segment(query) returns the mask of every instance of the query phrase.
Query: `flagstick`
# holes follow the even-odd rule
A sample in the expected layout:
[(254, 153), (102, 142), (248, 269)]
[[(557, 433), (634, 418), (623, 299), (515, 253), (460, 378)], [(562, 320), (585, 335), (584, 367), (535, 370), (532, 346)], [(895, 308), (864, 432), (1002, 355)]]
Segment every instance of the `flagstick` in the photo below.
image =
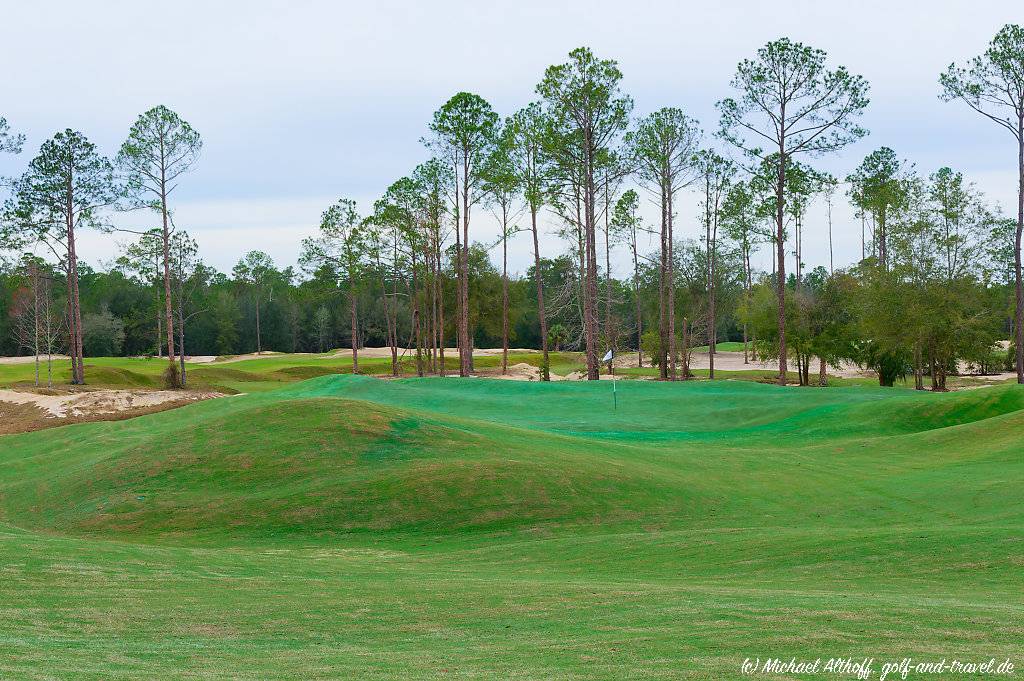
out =
[(612, 365), (611, 373), (612, 377), (613, 391), (613, 398), (614, 410), (617, 410), (617, 396), (615, 375), (614, 371), (614, 367)]
[(608, 351), (602, 359), (602, 362), (608, 361), (609, 371), (613, 386), (613, 401), (614, 409), (617, 410), (617, 394), (614, 367), (614, 355), (613, 350), (609, 349)]

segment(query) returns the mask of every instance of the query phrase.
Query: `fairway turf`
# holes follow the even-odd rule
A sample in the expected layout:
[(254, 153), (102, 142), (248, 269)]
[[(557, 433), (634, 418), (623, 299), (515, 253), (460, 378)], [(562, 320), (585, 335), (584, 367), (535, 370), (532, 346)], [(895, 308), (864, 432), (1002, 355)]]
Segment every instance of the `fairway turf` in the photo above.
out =
[(621, 381), (615, 410), (609, 382), (543, 384), (482, 379), (379, 379), (330, 375), (124, 421), (81, 424), (0, 438), (0, 678), (503, 678), (520, 679), (737, 678), (744, 657), (1008, 658), (1024, 664), (1024, 443), (1024, 389), (1010, 385), (943, 395), (867, 387), (803, 389), (736, 381), (676, 383)]
[[(352, 373), (352, 358), (329, 353), (320, 354), (292, 353), (269, 353), (265, 356), (212, 363), (185, 363), (189, 387), (202, 390), (215, 390), (227, 393), (264, 391), (278, 388), (285, 384), (325, 375)], [(90, 388), (161, 388), (168, 360), (149, 357), (90, 357), (85, 359), (86, 384)], [(0, 387), (30, 387), (34, 379), (35, 364), (24, 362), (15, 364), (0, 364)], [(550, 354), (550, 370), (561, 375), (586, 368), (581, 353), (560, 352)], [(359, 357), (360, 373), (385, 376), (391, 373), (391, 358)], [(53, 382), (57, 388), (66, 387), (71, 378), (70, 360), (53, 360)], [(480, 371), (500, 372), (501, 355), (474, 356), (474, 368)], [(539, 367), (543, 356), (538, 352), (509, 353), (509, 365), (524, 363)], [(403, 376), (416, 376), (415, 360), (407, 353), (400, 357), (399, 370)], [(449, 372), (458, 374), (458, 355), (448, 354), (445, 363)], [(46, 381), (46, 362), (41, 366), (41, 380)]]

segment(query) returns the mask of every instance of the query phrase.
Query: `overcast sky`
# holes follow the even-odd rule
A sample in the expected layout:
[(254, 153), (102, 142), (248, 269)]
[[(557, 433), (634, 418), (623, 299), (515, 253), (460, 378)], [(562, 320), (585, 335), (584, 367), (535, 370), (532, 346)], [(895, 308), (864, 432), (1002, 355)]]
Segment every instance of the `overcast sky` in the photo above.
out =
[[(601, 58), (617, 59), (639, 116), (663, 106), (678, 106), (699, 120), (709, 136), (717, 127), (714, 102), (730, 94), (729, 83), (737, 62), (780, 35), (827, 50), (831, 61), (867, 78), (872, 100), (863, 121), (872, 134), (835, 157), (815, 163), (843, 177), (872, 149), (889, 145), (927, 174), (946, 164), (962, 171), (994, 200), (1011, 209), (1015, 198), (1015, 152), (1010, 136), (958, 104), (939, 101), (937, 76), (948, 64), (980, 53), (1002, 24), (1024, 21), (1020, 3), (1010, 1), (842, 2), (568, 2), (520, 0), (490, 7), (484, 2), (177, 2), (169, 3), (123, 2), (7, 3), (0, 52), (7, 68), (0, 114), (28, 138), (22, 155), (0, 159), (0, 174), (18, 175), (43, 141), (61, 128), (77, 128), (113, 157), (137, 114), (159, 103), (173, 108), (202, 134), (205, 148), (195, 170), (184, 179), (173, 201), (178, 223), (196, 236), (206, 261), (226, 271), (248, 249), (266, 250), (281, 265), (296, 263), (300, 239), (314, 231), (324, 207), (341, 196), (355, 198), (365, 211), (386, 187), (426, 158), (420, 141), (433, 111), (458, 90), (477, 92), (505, 116), (529, 102), (546, 65), (562, 62), (571, 49), (586, 44)], [(860, 226), (846, 207), (834, 211), (837, 265), (852, 262), (860, 252)], [(804, 248), (809, 265), (828, 263), (824, 207), (816, 206), (808, 222)], [(80, 254), (95, 266), (117, 255), (116, 238), (93, 233), (83, 238)], [(683, 236), (698, 236), (695, 196), (679, 207), (679, 230)], [(491, 243), (497, 231), (484, 209), (475, 210), (472, 239)], [(512, 245), (512, 267), (522, 272), (529, 261), (530, 242), (524, 237)], [(547, 236), (541, 245), (552, 257), (565, 249), (555, 236)]]

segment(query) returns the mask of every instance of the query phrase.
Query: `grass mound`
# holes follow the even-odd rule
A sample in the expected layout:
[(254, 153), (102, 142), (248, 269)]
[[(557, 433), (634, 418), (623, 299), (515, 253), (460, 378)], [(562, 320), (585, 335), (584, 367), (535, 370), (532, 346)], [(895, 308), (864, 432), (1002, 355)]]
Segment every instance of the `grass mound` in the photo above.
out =
[[(335, 374), (120, 422), (91, 423), (0, 437), (0, 597), (4, 605), (0, 676), (37, 677), (428, 678), (737, 678), (744, 657), (833, 657), (1001, 659), (1023, 658), (1024, 507), (1019, 502), (1024, 476), (1024, 390), (1014, 385), (945, 395), (868, 388), (798, 389), (731, 381), (680, 384), (620, 383), (616, 410), (608, 382), (539, 384), (480, 379), (378, 379)], [(233, 364), (208, 370), (253, 374)]]
[(622, 390), (619, 409), (610, 409), (607, 384), (535, 384), (488, 380), (412, 379), (388, 382), (352, 375), (319, 377), (270, 393), (217, 400), (142, 419), (24, 437), (14, 456), (8, 446), (5, 467), (19, 473), (2, 479), (4, 517), (14, 524), (76, 532), (155, 536), (290, 536), (402, 530), (518, 529), (543, 524), (613, 523), (644, 516), (650, 521), (707, 521), (722, 510), (750, 506), (738, 489), (753, 492), (763, 479), (775, 479), (787, 461), (763, 458), (765, 442), (788, 448), (788, 456), (808, 467), (804, 476), (823, 479), (840, 469), (864, 479), (860, 458), (834, 455), (867, 440), (882, 440), (876, 448), (931, 454), (912, 436), (983, 421), (974, 444), (999, 441), (999, 435), (1021, 420), (1024, 391), (1010, 388), (936, 396), (863, 390), (803, 391), (747, 383), (633, 384)]
[(20, 474), (3, 485), (4, 519), (13, 524), (95, 534), (195, 537), (200, 535), (275, 536), (391, 530), (457, 531), (461, 528), (501, 528), (543, 523), (619, 520), (631, 512), (618, 507), (626, 497), (656, 513), (664, 508), (652, 495), (670, 495), (661, 484), (650, 485), (648, 469), (621, 460), (608, 467), (609, 457), (549, 434), (459, 420), (335, 397), (297, 397), (279, 400), (232, 398), (231, 410), (213, 402), (120, 426), (114, 435), (104, 426), (80, 435), (72, 452), (55, 447), (68, 430), (54, 429), (55, 438), (24, 447), (25, 457), (6, 460)]

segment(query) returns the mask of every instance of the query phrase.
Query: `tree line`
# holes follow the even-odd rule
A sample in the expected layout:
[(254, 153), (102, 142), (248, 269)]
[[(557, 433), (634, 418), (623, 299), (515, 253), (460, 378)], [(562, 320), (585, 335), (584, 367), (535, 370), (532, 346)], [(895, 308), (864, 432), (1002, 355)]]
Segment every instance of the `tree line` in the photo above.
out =
[[(834, 154), (868, 134), (858, 122), (869, 103), (867, 82), (842, 66), (831, 66), (824, 51), (783, 38), (769, 43), (738, 65), (712, 135), (680, 108), (666, 107), (636, 119), (617, 64), (580, 47), (541, 75), (534, 101), (504, 119), (479, 95), (460, 91), (434, 112), (423, 141), (429, 159), (391, 184), (367, 211), (345, 197), (325, 209), (317, 233), (303, 241), (298, 267), (277, 268), (266, 253), (250, 252), (227, 275), (203, 265), (194, 241), (173, 222), (172, 193), (199, 156), (202, 138), (181, 116), (161, 105), (139, 116), (113, 160), (106, 159), (79, 131), (65, 130), (44, 143), (22, 176), (12, 180), (1, 223), (5, 250), (42, 246), (48, 257), (15, 259), (4, 268), (10, 335), (21, 352), (53, 348), (42, 328), (62, 330), (76, 383), (84, 382), (83, 356), (106, 336), (123, 353), (151, 352), (168, 358), (167, 385), (185, 381), (184, 354), (224, 354), (250, 349), (321, 349), (344, 337), (358, 372), (359, 349), (370, 343), (389, 346), (395, 374), (407, 359), (419, 375), (449, 371), (446, 348), (455, 347), (459, 375), (472, 374), (474, 347), (500, 345), (504, 372), (511, 342), (543, 351), (542, 378), (548, 378), (549, 349), (574, 348), (584, 352), (588, 378), (598, 378), (603, 351), (634, 349), (667, 380), (687, 379), (692, 346), (707, 343), (713, 349), (719, 339), (743, 340), (745, 354), (777, 359), (781, 384), (795, 363), (801, 383), (809, 383), (812, 358), (822, 378), (828, 365), (851, 360), (876, 369), (882, 385), (912, 373), (918, 388), (928, 375), (935, 390), (965, 361), (989, 368), (1006, 363), (995, 343), (1010, 336), (1010, 362), (1024, 383), (1024, 317), (1020, 249), (1024, 218), (1024, 28), (1008, 24), (981, 55), (939, 75), (939, 96), (966, 105), (1013, 135), (1019, 179), (1017, 220), (1004, 217), (962, 174), (947, 166), (924, 173), (888, 147), (877, 148), (843, 179), (813, 167), (811, 160)], [(109, 216), (117, 211), (146, 211), (157, 218), (157, 227), (139, 232), (109, 272), (93, 272), (77, 259), (74, 237), (83, 227), (114, 231)], [(855, 266), (836, 270), (832, 245), (832, 206), (846, 198), (861, 221), (861, 258)], [(829, 264), (808, 270), (802, 249), (812, 204), (827, 208)], [(508, 272), (508, 242), (519, 237), (532, 241), (532, 267), (521, 277)], [(567, 248), (557, 258), (540, 251), (540, 216), (552, 217)], [(500, 232), (491, 244), (473, 239), (482, 209), (494, 213)], [(2, 121), (0, 149), (18, 153), (24, 141)], [(628, 252), (630, 276), (612, 277), (612, 252)], [(771, 252), (772, 271), (756, 272), (750, 262), (761, 248)], [(684, 216), (683, 191), (700, 196), (695, 214)], [(680, 238), (679, 220), (700, 225), (698, 238)], [(654, 225), (643, 218), (645, 199), (659, 209)]]

